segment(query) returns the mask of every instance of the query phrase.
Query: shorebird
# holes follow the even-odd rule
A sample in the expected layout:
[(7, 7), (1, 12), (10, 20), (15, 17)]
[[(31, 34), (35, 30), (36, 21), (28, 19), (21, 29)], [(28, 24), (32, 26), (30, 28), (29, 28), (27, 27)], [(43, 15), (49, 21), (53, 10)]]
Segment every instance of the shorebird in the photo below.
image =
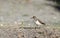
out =
[(35, 24), (39, 26), (40, 25), (47, 25), (45, 23), (40, 20), (35, 16), (33, 16), (32, 19), (34, 20)]

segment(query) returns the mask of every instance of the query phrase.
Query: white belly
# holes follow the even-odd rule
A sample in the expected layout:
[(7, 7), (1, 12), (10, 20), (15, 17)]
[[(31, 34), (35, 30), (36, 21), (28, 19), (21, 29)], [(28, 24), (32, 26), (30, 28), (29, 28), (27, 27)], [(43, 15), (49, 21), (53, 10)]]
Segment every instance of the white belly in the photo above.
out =
[(38, 25), (43, 25), (37, 20), (35, 23)]

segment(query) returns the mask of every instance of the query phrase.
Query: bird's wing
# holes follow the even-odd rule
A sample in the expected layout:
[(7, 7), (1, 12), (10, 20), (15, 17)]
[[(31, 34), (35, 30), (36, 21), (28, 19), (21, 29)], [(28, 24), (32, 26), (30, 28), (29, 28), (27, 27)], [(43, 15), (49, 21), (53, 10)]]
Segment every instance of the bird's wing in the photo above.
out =
[(46, 25), (45, 23), (38, 19), (38, 20), (41, 24)]

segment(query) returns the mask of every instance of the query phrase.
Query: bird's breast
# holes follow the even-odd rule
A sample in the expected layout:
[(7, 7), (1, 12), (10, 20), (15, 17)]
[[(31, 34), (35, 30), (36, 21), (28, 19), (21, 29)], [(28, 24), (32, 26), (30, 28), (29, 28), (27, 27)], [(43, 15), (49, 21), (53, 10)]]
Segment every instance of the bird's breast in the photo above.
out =
[(35, 23), (38, 25), (43, 25), (37, 20)]

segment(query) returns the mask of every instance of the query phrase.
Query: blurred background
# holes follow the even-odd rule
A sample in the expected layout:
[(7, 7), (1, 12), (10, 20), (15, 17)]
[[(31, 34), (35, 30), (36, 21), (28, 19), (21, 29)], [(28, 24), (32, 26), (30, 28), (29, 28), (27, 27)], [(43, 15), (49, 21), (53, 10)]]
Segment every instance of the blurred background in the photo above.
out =
[(9, 25), (7, 24), (12, 25), (19, 23), (18, 24), (22, 22), (20, 21), (24, 21), (27, 25), (27, 23), (32, 25), (33, 24), (32, 19), (30, 19), (32, 16), (36, 16), (41, 20), (47, 24), (52, 25), (60, 25), (60, 0), (0, 0), (0, 22), (2, 26), (4, 24)]

